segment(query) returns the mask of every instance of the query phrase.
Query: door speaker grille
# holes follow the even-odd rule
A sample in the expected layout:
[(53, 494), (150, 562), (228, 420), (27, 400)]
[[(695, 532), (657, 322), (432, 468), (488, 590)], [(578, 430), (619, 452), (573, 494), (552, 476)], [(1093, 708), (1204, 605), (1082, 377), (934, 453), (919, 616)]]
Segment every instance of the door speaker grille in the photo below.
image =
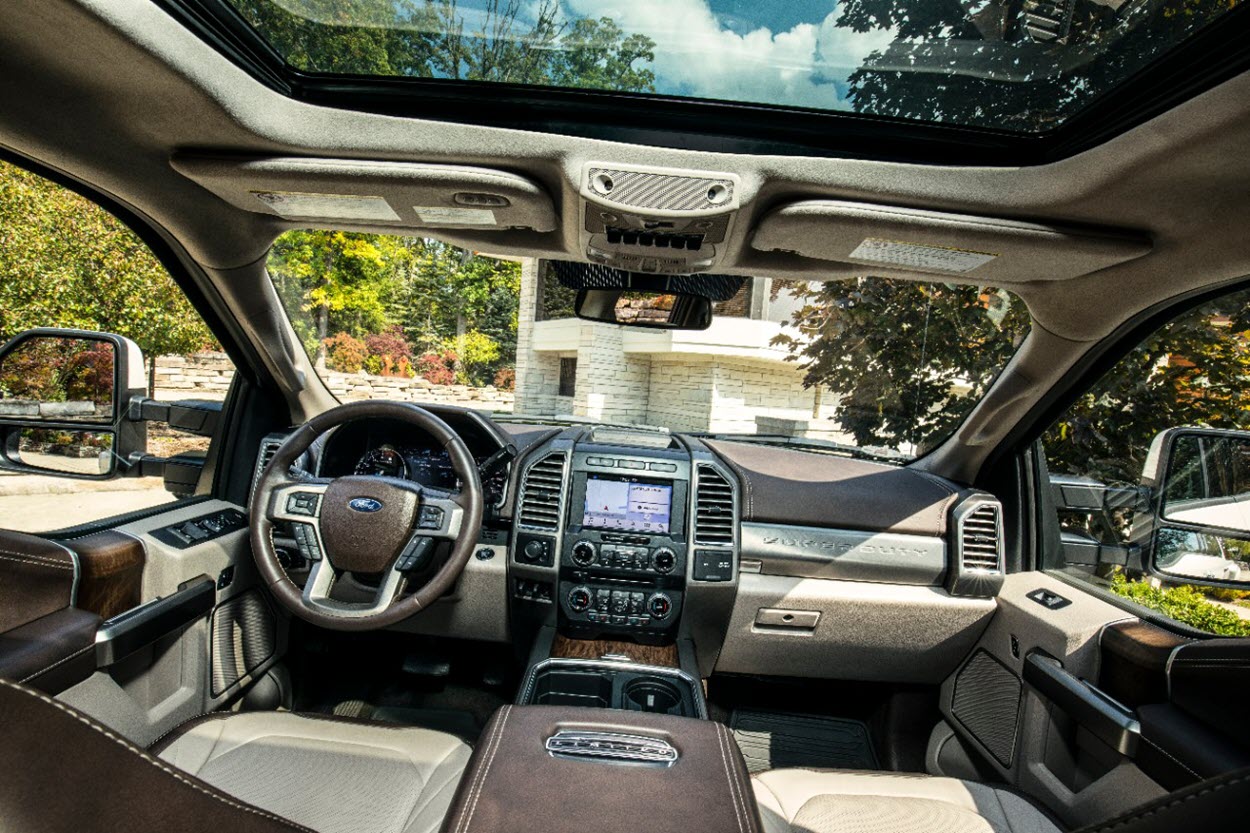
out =
[(259, 591), (251, 590), (224, 603), (215, 609), (212, 620), (212, 695), (218, 696), (258, 668), (275, 653), (277, 642), (276, 620), (271, 609)]
[(1013, 759), (1022, 686), (1020, 679), (1007, 667), (982, 648), (974, 654), (958, 673), (955, 681), (951, 709), (952, 715), (1005, 767), (1009, 767)]

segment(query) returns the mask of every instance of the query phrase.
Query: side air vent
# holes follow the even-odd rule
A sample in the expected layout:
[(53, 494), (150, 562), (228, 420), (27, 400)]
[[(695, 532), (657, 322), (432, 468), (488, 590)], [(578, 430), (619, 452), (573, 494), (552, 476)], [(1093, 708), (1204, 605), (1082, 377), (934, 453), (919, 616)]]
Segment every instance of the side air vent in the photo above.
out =
[(697, 469), (697, 479), (695, 505), (694, 539), (696, 544), (732, 545), (734, 540), (735, 499), (732, 486), (719, 471), (710, 465), (698, 464)]
[(1000, 518), (1001, 509), (997, 503), (981, 503), (964, 517), (960, 531), (961, 563), (965, 570), (979, 570), (996, 571), (1000, 570), (1000, 543), (1001, 539)]
[(1024, 0), (1020, 14), (1023, 31), (1031, 40), (1042, 43), (1064, 42), (1070, 33), (1074, 6), (1072, 0)]
[(250, 492), (254, 493), (261, 474), (272, 460), (277, 451), (285, 440), (287, 435), (277, 434), (270, 434), (261, 440)]
[(1002, 525), (1002, 506), (988, 495), (975, 495), (955, 507), (953, 524), (955, 557), (948, 571), (947, 588), (952, 595), (978, 596), (986, 597), (996, 595), (1002, 583), (1004, 570), (1004, 537)]
[(561, 498), (564, 486), (564, 475), (566, 460), (564, 453), (552, 453), (533, 465), (527, 472), (522, 483), (518, 519), (519, 524), (527, 528), (554, 531), (559, 528)]

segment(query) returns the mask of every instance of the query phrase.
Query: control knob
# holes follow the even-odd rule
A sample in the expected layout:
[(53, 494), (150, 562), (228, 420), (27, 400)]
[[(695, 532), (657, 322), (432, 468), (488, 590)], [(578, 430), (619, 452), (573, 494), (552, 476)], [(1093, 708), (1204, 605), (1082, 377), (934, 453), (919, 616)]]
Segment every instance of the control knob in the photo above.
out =
[(671, 612), (673, 604), (671, 598), (667, 595), (663, 593), (655, 593), (648, 599), (647, 606), (648, 612), (656, 619), (664, 619)]
[(571, 554), (572, 559), (577, 566), (588, 567), (594, 564), (596, 557), (596, 548), (592, 542), (583, 540), (574, 544)]
[(657, 549), (654, 553), (652, 561), (654, 569), (660, 573), (669, 573), (674, 569), (676, 562), (676, 555), (674, 551), (666, 547)]
[(568, 603), (571, 610), (578, 613), (583, 612), (589, 609), (593, 601), (593, 597), (590, 590), (584, 586), (578, 586), (570, 590), (568, 596)]
[(534, 564), (538, 564), (545, 560), (545, 557), (548, 551), (548, 546), (547, 542), (537, 539), (531, 539), (525, 546), (523, 551), (527, 562)]

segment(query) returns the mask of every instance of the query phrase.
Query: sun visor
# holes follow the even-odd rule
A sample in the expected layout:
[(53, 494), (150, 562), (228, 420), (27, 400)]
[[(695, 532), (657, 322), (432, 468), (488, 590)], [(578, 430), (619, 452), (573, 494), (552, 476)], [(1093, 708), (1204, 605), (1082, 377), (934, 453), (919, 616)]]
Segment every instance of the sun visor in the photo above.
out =
[(997, 285), (1073, 279), (1145, 255), (1152, 249), (1150, 238), (1143, 234), (1108, 232), (841, 201), (815, 200), (792, 203), (772, 210), (758, 223), (750, 245), (758, 251), (793, 253), (802, 257), (864, 267), (864, 271), (886, 276), (945, 275), (958, 282)]
[(389, 227), (400, 229), (468, 229), (485, 231), (518, 228), (547, 232), (556, 229), (556, 215), (550, 196), (538, 184), (521, 176), (487, 168), (417, 163), (300, 158), (241, 158), (181, 155), (171, 158), (173, 168), (237, 208), (294, 222), (315, 225)]

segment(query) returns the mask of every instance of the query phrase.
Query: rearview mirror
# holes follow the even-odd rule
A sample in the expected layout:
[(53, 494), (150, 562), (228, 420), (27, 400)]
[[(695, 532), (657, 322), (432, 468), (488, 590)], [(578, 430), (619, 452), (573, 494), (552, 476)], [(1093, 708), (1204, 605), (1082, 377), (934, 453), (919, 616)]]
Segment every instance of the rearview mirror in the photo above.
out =
[(36, 329), (19, 334), (0, 349), (0, 470), (100, 479), (112, 477), (130, 450), (144, 447), (143, 424), (127, 421), (130, 398), (141, 396), (143, 375), (142, 356), (137, 346), (127, 339), (109, 334), (72, 330)]
[(714, 303), (730, 300), (741, 288), (746, 278), (726, 275), (661, 275), (631, 272), (594, 264), (556, 261), (549, 264), (561, 285), (578, 291), (574, 306), (575, 314), (581, 319), (626, 326), (660, 329), (705, 330), (711, 325)]
[(1162, 432), (1153, 443), (1148, 458), (1146, 480), (1156, 487), (1158, 524), (1154, 534), (1153, 563), (1159, 572), (1189, 579), (1223, 583), (1250, 583), (1250, 528), (1250, 433), (1214, 429), (1180, 428)]
[(580, 318), (598, 322), (648, 328), (699, 330), (708, 329), (712, 320), (712, 302), (701, 296), (672, 293), (610, 290), (583, 290), (578, 293), (575, 304), (575, 313)]

